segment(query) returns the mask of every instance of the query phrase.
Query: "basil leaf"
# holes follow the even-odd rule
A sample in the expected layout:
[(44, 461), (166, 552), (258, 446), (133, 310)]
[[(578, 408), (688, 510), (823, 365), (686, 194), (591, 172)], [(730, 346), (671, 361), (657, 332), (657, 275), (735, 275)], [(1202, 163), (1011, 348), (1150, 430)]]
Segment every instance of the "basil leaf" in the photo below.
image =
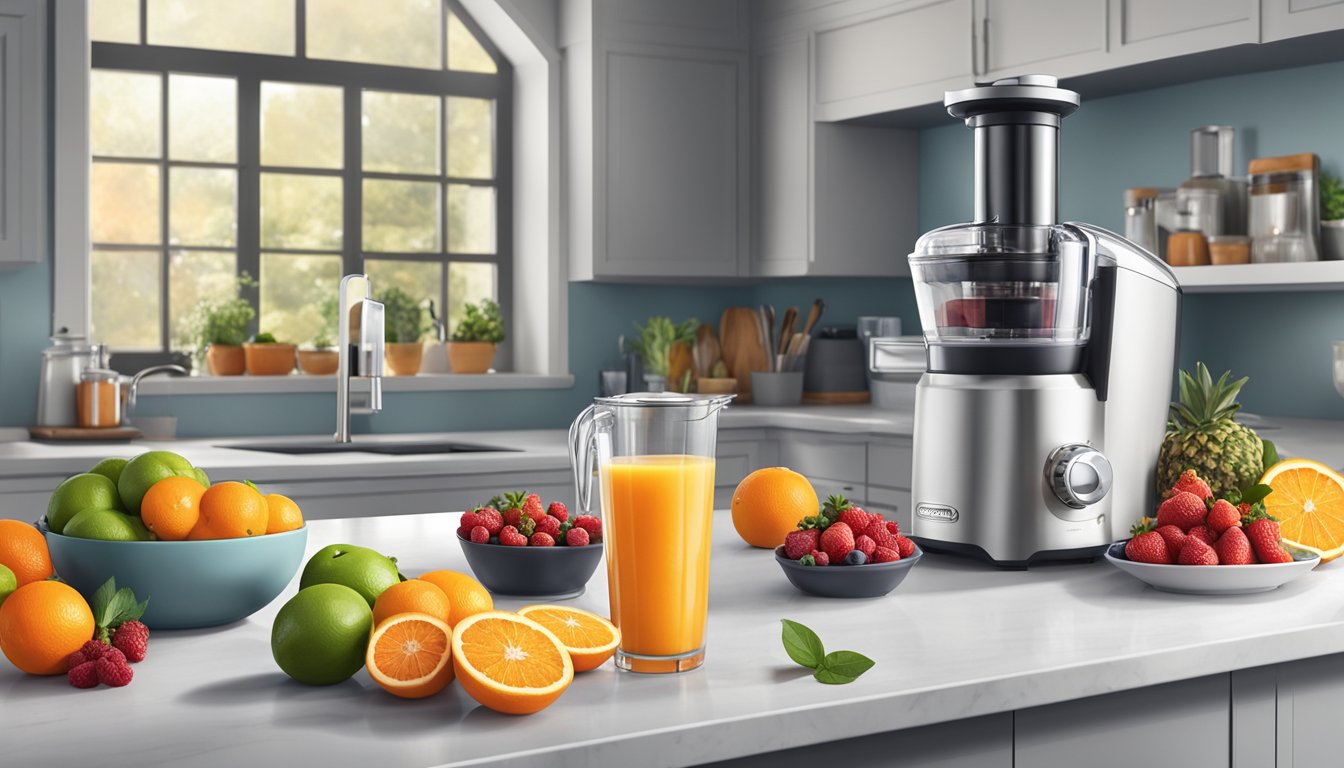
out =
[(95, 617), (96, 622), (102, 623), (108, 612), (108, 608), (117, 592), (115, 578), (110, 578), (100, 586), (93, 596), (90, 602), (92, 611)]
[(819, 671), (825, 671), (837, 676), (850, 678), (846, 682), (857, 678), (874, 666), (875, 662), (864, 655), (851, 651), (839, 651), (828, 654), (823, 659)]
[(1273, 492), (1272, 487), (1264, 484), (1256, 484), (1247, 489), (1242, 496), (1242, 501), (1253, 505), (1263, 500)]
[(801, 666), (816, 670), (821, 664), (825, 655), (824, 647), (818, 636), (809, 628), (796, 622), (786, 619), (780, 619), (783, 626), (782, 633), (782, 641), (786, 652), (792, 660)]
[(1262, 456), (1262, 473), (1267, 470), (1274, 464), (1278, 462), (1279, 458), (1275, 444), (1271, 440), (1261, 439), (1263, 449)]
[(838, 685), (847, 684), (853, 682), (856, 678), (838, 673), (823, 667), (818, 669), (814, 673), (814, 678), (821, 683), (831, 685)]

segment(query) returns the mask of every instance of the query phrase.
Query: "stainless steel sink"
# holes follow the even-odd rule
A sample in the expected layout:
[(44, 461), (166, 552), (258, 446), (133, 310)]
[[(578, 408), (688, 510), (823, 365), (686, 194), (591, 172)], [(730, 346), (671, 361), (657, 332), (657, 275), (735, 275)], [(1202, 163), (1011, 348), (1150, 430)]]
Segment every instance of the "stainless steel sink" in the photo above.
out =
[(389, 455), (409, 455), (496, 452), (516, 452), (516, 449), (457, 442), (440, 442), (406, 441), (338, 443), (330, 441), (308, 441), (304, 442), (274, 442), (219, 445), (214, 447), (291, 455), (347, 453), (356, 452)]

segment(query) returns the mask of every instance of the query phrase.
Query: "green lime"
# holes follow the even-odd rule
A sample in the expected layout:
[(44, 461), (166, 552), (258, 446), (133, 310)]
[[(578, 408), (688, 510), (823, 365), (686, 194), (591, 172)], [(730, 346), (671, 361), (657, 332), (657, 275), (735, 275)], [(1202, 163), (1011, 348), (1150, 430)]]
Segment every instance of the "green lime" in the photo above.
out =
[(139, 541), (147, 539), (147, 535), (142, 536), (140, 531), (144, 530), (143, 525), (138, 527), (133, 524), (130, 516), (114, 510), (94, 508), (82, 511), (75, 515), (65, 526), (64, 535), (77, 538), (111, 541)]
[(91, 473), (104, 475), (109, 478), (113, 483), (117, 483), (124, 468), (128, 464), (128, 459), (122, 458), (108, 458), (101, 461), (88, 471)]
[(69, 521), (78, 513), (87, 509), (108, 509), (120, 511), (124, 510), (116, 484), (103, 474), (85, 473), (69, 477), (58, 486), (49, 499), (46, 516), (49, 530), (62, 535)]
[(202, 469), (196, 466), (193, 471), (196, 480), (204, 487), (208, 489), (211, 484), (210, 480), (206, 472)]
[(154, 484), (163, 479), (175, 476), (196, 478), (195, 470), (187, 459), (177, 454), (166, 451), (151, 451), (135, 457), (129, 461), (122, 471), (117, 484), (120, 496), (128, 513), (138, 515), (143, 497)]
[(317, 584), (330, 583), (343, 585), (359, 593), (371, 607), (384, 590), (401, 580), (394, 560), (372, 549), (345, 544), (334, 544), (319, 550), (306, 564), (301, 577), (300, 585), (301, 589)]
[(373, 623), (372, 612), (364, 598), (352, 589), (338, 584), (320, 584), (302, 589), (279, 610), (273, 624), (271, 642), (273, 657), (282, 670), (296, 681), (311, 685), (331, 685), (347, 680), (362, 668)]
[(3, 564), (0, 564), (0, 603), (3, 603), (6, 598), (17, 589), (17, 579), (13, 571)]

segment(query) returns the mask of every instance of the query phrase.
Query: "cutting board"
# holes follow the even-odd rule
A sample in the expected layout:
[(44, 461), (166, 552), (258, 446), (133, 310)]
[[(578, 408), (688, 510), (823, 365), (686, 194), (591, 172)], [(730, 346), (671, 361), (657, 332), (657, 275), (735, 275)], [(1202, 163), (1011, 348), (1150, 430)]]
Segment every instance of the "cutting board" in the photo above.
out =
[(137, 439), (142, 436), (141, 430), (132, 426), (122, 426), (103, 428), (66, 427), (46, 426), (29, 426), (28, 430), (31, 438), (40, 440), (81, 441), (108, 441)]
[(720, 321), (719, 334), (723, 360), (731, 375), (738, 383), (737, 403), (751, 403), (751, 371), (768, 371), (767, 354), (761, 342), (756, 310), (740, 307), (726, 308)]

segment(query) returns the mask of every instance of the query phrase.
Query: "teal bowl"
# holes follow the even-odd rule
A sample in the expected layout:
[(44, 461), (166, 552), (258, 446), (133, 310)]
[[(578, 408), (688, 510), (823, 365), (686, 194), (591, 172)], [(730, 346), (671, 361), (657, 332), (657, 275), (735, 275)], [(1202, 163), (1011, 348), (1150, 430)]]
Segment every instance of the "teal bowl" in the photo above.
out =
[(69, 537), (50, 532), (43, 521), (38, 525), (46, 538), (56, 574), (88, 599), (109, 577), (115, 577), (118, 587), (130, 587), (139, 599), (150, 601), (142, 621), (153, 630), (213, 627), (242, 620), (271, 602), (292, 580), (302, 562), (307, 540), (307, 527), (278, 534), (224, 540), (125, 542), (94, 540)]

